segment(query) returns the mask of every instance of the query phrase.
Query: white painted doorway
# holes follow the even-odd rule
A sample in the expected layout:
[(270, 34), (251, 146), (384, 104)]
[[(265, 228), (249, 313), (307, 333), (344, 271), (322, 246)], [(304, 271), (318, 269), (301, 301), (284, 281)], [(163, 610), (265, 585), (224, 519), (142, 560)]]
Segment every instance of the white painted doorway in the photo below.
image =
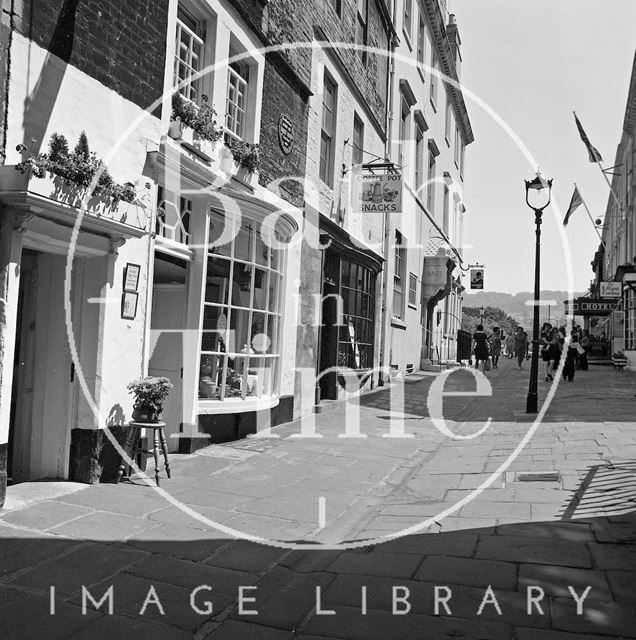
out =
[(185, 283), (161, 283), (153, 285), (153, 298), (150, 331), (151, 331), (151, 351), (148, 372), (150, 376), (164, 376), (170, 379), (174, 386), (164, 405), (163, 420), (166, 424), (165, 432), (170, 453), (178, 451), (179, 445), (177, 435), (180, 431), (182, 406), (183, 329), (185, 325), (185, 311), (187, 296)]
[(67, 479), (69, 470), (71, 397), (72, 398), (72, 369), (65, 328), (64, 300), (65, 256), (42, 253), (24, 250), (21, 261), (17, 335), (14, 365), (13, 404), (10, 423), (11, 457), (11, 483), (44, 479)]

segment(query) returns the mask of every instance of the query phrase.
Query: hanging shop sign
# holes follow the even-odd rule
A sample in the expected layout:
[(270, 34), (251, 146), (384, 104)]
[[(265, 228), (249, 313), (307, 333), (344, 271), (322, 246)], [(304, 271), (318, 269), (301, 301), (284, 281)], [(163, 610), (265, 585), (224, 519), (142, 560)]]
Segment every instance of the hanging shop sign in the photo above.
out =
[(361, 173), (354, 176), (354, 201), (353, 205), (354, 211), (362, 213), (381, 213), (385, 212), (396, 213), (402, 212), (402, 202), (403, 180), (401, 175), (390, 173), (383, 174)]
[(564, 300), (565, 309), (565, 313), (580, 316), (601, 316), (608, 315), (613, 311), (617, 304), (616, 300), (597, 298), (582, 297), (572, 300)]
[(440, 292), (446, 289), (449, 282), (449, 260), (443, 251), (439, 251), (437, 256), (427, 257), (424, 260), (422, 279), (422, 296), (429, 299), (440, 294)]
[(600, 282), (600, 294), (601, 298), (620, 298), (622, 295), (622, 282), (607, 281), (609, 282)]
[(470, 289), (476, 289), (483, 290), (484, 286), (484, 268), (471, 268), (470, 273)]

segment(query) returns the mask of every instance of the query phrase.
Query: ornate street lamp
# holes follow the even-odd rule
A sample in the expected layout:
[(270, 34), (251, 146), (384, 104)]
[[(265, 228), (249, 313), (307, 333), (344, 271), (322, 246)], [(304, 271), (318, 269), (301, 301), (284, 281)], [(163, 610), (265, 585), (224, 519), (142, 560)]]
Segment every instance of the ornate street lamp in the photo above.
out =
[[(535, 213), (536, 238), (535, 253), (535, 265), (533, 327), (532, 353), (530, 377), (526, 408), (526, 413), (536, 413), (538, 409), (538, 395), (537, 391), (538, 381), (539, 349), (539, 312), (540, 290), (540, 245), (541, 227), (543, 210), (550, 204), (551, 198), (552, 179), (546, 179), (538, 170), (536, 177), (530, 181), (525, 181), (526, 197), (526, 203)], [(530, 203), (529, 196), (531, 190), (541, 193), (547, 189), (547, 202), (539, 206)]]
[(480, 308), (480, 324), (483, 324), (483, 321), (485, 309), (483, 305)]

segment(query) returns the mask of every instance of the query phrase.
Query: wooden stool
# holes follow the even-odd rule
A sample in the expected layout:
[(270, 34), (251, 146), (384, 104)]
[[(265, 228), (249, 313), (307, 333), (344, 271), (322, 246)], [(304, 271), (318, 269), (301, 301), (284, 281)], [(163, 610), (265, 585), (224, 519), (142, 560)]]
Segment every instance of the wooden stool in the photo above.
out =
[[(169, 478), (171, 477), (168, 456), (167, 445), (164, 432), (165, 422), (155, 422), (153, 423), (132, 421), (127, 425), (137, 431), (133, 441), (131, 456), (133, 459), (139, 452), (147, 454), (153, 452), (155, 464), (155, 478), (157, 486), (159, 486), (159, 461), (160, 445), (163, 454), (167, 476)], [(153, 446), (152, 450), (145, 449), (139, 445), (140, 429), (153, 429)], [(119, 470), (118, 481), (120, 481), (128, 462), (123, 460)]]

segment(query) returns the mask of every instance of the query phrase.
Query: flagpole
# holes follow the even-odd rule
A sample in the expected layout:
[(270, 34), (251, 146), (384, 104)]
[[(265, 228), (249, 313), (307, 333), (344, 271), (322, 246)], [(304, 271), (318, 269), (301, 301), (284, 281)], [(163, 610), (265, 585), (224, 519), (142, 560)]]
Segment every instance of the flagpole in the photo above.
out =
[(602, 236), (598, 229), (597, 225), (596, 225), (587, 205), (580, 192), (576, 183), (574, 183), (575, 187), (579, 194), (581, 201), (585, 208), (589, 218), (593, 225), (601, 243), (603, 247), (606, 247), (605, 243), (602, 238)]
[(597, 161), (596, 163), (601, 171), (607, 183), (611, 193), (619, 209), (622, 216), (623, 213), (623, 208), (605, 172), (606, 171), (601, 163), (601, 161)]

